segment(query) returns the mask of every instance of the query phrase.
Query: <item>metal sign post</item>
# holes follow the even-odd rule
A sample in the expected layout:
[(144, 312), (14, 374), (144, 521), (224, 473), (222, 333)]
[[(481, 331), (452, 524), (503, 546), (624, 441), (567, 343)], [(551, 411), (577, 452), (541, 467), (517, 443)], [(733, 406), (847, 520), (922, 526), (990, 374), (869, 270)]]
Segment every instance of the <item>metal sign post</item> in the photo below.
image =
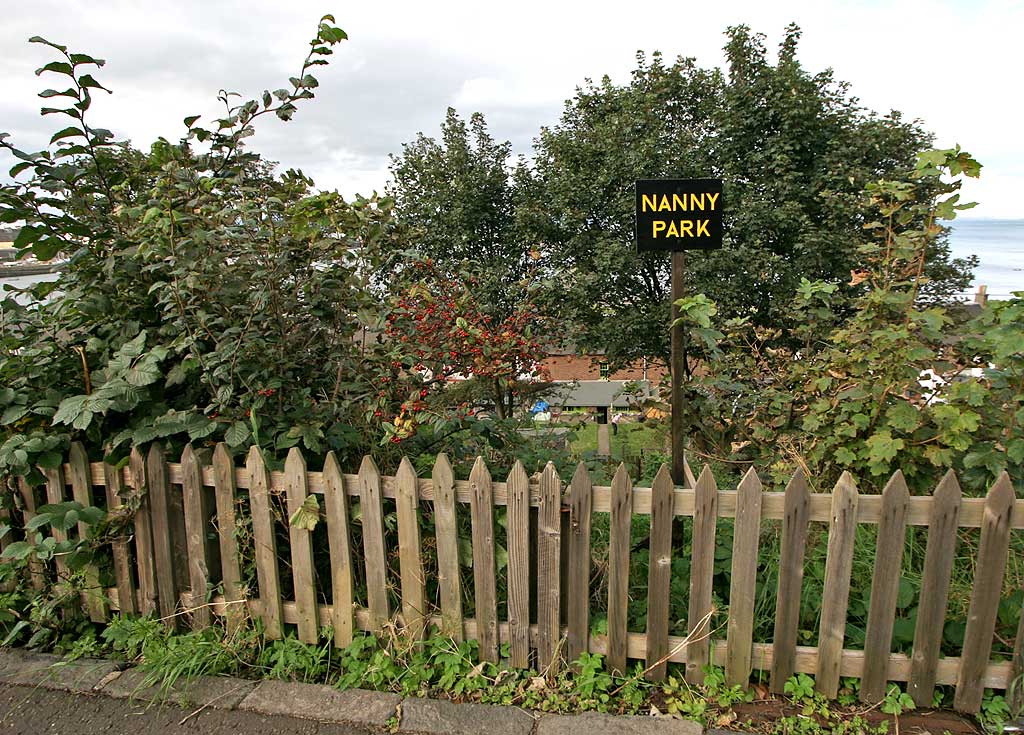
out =
[(672, 455), (671, 472), (674, 484), (685, 485), (685, 418), (688, 412), (683, 384), (687, 366), (686, 329), (676, 323), (680, 312), (675, 302), (684, 297), (685, 268), (685, 251), (722, 248), (722, 181), (715, 179), (659, 179), (655, 180), (637, 180), (636, 185), (636, 242), (638, 252), (653, 251), (672, 251), (671, 290), (671, 443)]

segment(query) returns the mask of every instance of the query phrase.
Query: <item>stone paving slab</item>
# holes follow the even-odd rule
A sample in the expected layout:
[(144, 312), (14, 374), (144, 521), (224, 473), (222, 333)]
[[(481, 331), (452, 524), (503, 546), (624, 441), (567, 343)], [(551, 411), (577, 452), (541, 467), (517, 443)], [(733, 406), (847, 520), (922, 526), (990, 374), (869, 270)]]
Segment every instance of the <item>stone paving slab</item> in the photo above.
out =
[(536, 735), (702, 735), (703, 727), (694, 721), (665, 717), (609, 715), (589, 712), (577, 715), (546, 715), (539, 721)]
[(99, 689), (100, 693), (116, 698), (147, 702), (167, 702), (182, 706), (206, 707), (229, 710), (236, 708), (246, 696), (256, 688), (259, 682), (229, 677), (203, 676), (182, 684), (175, 684), (167, 688), (156, 685), (146, 685), (146, 674), (138, 669), (132, 669), (122, 673)]
[(403, 732), (422, 733), (429, 735), (478, 735), (483, 732), (489, 735), (531, 735), (535, 719), (529, 712), (515, 707), (469, 703), (455, 703), (439, 700), (408, 698), (403, 701), (399, 730)]
[(0, 650), (0, 681), (6, 683), (72, 692), (90, 692), (104, 681), (107, 677), (123, 668), (123, 664), (100, 659), (80, 659), (68, 661), (58, 656), (14, 649)]
[(262, 681), (238, 704), (237, 709), (251, 711), (269, 715), (286, 715), (325, 722), (348, 723), (384, 728), (396, 714), (402, 698), (396, 694), (357, 690), (340, 691), (328, 686), (274, 681)]

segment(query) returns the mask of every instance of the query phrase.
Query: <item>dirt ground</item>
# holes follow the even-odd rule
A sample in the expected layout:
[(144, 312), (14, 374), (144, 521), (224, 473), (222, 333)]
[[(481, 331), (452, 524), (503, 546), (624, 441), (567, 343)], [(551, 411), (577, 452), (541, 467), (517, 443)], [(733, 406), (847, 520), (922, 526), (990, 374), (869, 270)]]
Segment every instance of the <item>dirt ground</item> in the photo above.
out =
[(249, 712), (206, 709), (193, 715), (194, 708), (184, 709), (171, 705), (153, 705), (102, 696), (91, 696), (0, 684), (0, 735), (44, 735), (50, 733), (76, 735), (112, 735), (116, 734), (143, 735), (271, 735), (368, 735), (371, 731), (342, 725), (321, 723), (278, 716), (265, 716)]

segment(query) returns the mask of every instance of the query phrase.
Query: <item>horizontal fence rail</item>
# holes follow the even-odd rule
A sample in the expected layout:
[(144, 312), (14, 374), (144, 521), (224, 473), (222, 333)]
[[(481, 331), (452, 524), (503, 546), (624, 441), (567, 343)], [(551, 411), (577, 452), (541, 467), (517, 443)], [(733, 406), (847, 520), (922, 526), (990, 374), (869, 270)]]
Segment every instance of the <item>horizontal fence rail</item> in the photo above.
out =
[[(271, 471), (255, 447), (238, 467), (223, 444), (209, 456), (187, 447), (179, 463), (168, 463), (156, 444), (145, 454), (135, 448), (123, 469), (88, 460), (80, 444), (73, 445), (66, 465), (46, 472), (45, 488), (19, 487), (25, 523), (41, 503), (73, 499), (118, 513), (133, 510), (128, 533), (111, 544), (113, 587), (86, 592), (82, 603), (91, 620), (102, 621), (113, 611), (157, 614), (171, 626), (184, 619), (199, 629), (220, 616), (230, 628), (259, 617), (268, 638), (279, 638), (293, 625), (301, 641), (317, 642), (320, 627), (331, 626), (336, 646), (347, 646), (356, 631), (394, 631), (417, 640), (431, 628), (457, 640), (477, 640), (480, 659), (496, 662), (505, 643), (511, 665), (550, 670), (586, 651), (605, 656), (609, 668), (624, 673), (632, 660), (642, 661), (646, 678), (662, 680), (667, 662), (685, 664), (687, 680), (701, 682), (704, 664), (724, 665), (729, 683), (746, 684), (755, 670), (764, 671), (776, 693), (794, 673), (814, 674), (817, 690), (834, 699), (842, 676), (861, 678), (860, 699), (874, 704), (884, 698), (887, 682), (905, 682), (917, 705), (929, 706), (936, 685), (956, 686), (955, 708), (977, 713), (985, 687), (1006, 689), (1021, 676), (1024, 621), (1020, 623), (1012, 660), (990, 661), (1012, 531), (1024, 529), (1024, 507), (1004, 472), (984, 498), (964, 498), (951, 471), (930, 496), (910, 496), (898, 471), (880, 495), (859, 494), (854, 479), (845, 472), (831, 493), (812, 493), (804, 476), (797, 472), (783, 492), (766, 492), (752, 469), (734, 491), (719, 490), (708, 466), (689, 488), (674, 487), (664, 467), (649, 487), (634, 487), (623, 465), (609, 486), (595, 486), (582, 463), (565, 483), (551, 464), (531, 479), (517, 462), (506, 481), (495, 480), (481, 458), (466, 481), (456, 480), (445, 456), (440, 454), (429, 478), (419, 478), (407, 459), (393, 476), (382, 476), (371, 458), (365, 458), (357, 474), (344, 474), (331, 453), (320, 472), (310, 472), (300, 451), (292, 449), (282, 471)], [(960, 657), (939, 655), (959, 529), (981, 529), (965, 636)], [(927, 527), (927, 542), (912, 654), (891, 651), (902, 556), (908, 527)], [(844, 648), (855, 535), (860, 525), (875, 526), (876, 550), (864, 651)], [(811, 522), (827, 524), (827, 546), (817, 647), (797, 645), (805, 550)], [(754, 610), (759, 546), (764, 521), (782, 521), (773, 642), (754, 641)], [(627, 631), (632, 517), (649, 516), (646, 630)], [(607, 635), (590, 631), (592, 521), (596, 514), (608, 514)], [(684, 522), (692, 529), (685, 637), (670, 635), (673, 528)], [(727, 626), (712, 630), (716, 535), (720, 519), (734, 519)], [(242, 502), (249, 516), (257, 590), (245, 589), (237, 533)], [(495, 556), (495, 507), (505, 506), (506, 594), (500, 617)], [(472, 576), (462, 580), (457, 518), (471, 521)], [(29, 569), (32, 585), (41, 589), (52, 572), (35, 563)], [(360, 548), (355, 547), (350, 504), (358, 500)], [(436, 551), (436, 568), (425, 566), (422, 550), (428, 541)], [(426, 596), (427, 575), (436, 575), (438, 605)], [(326, 548), (315, 546), (313, 527), (326, 524)], [(434, 528), (426, 539), (420, 512), (431, 509)], [(365, 586), (365, 605), (356, 604), (356, 579)], [(463, 598), (473, 600), (474, 617), (463, 616)], [(398, 534), (384, 526), (393, 511)], [(85, 580), (98, 581), (98, 570), (88, 568)]]

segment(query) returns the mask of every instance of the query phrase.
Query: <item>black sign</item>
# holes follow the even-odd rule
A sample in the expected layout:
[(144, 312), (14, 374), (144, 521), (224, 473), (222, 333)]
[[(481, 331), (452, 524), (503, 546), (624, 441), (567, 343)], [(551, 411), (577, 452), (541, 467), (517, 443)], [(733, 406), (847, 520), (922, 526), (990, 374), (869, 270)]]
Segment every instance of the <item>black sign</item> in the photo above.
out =
[(717, 249), (722, 247), (722, 181), (718, 179), (651, 179), (636, 181), (636, 242), (638, 251), (668, 251)]

